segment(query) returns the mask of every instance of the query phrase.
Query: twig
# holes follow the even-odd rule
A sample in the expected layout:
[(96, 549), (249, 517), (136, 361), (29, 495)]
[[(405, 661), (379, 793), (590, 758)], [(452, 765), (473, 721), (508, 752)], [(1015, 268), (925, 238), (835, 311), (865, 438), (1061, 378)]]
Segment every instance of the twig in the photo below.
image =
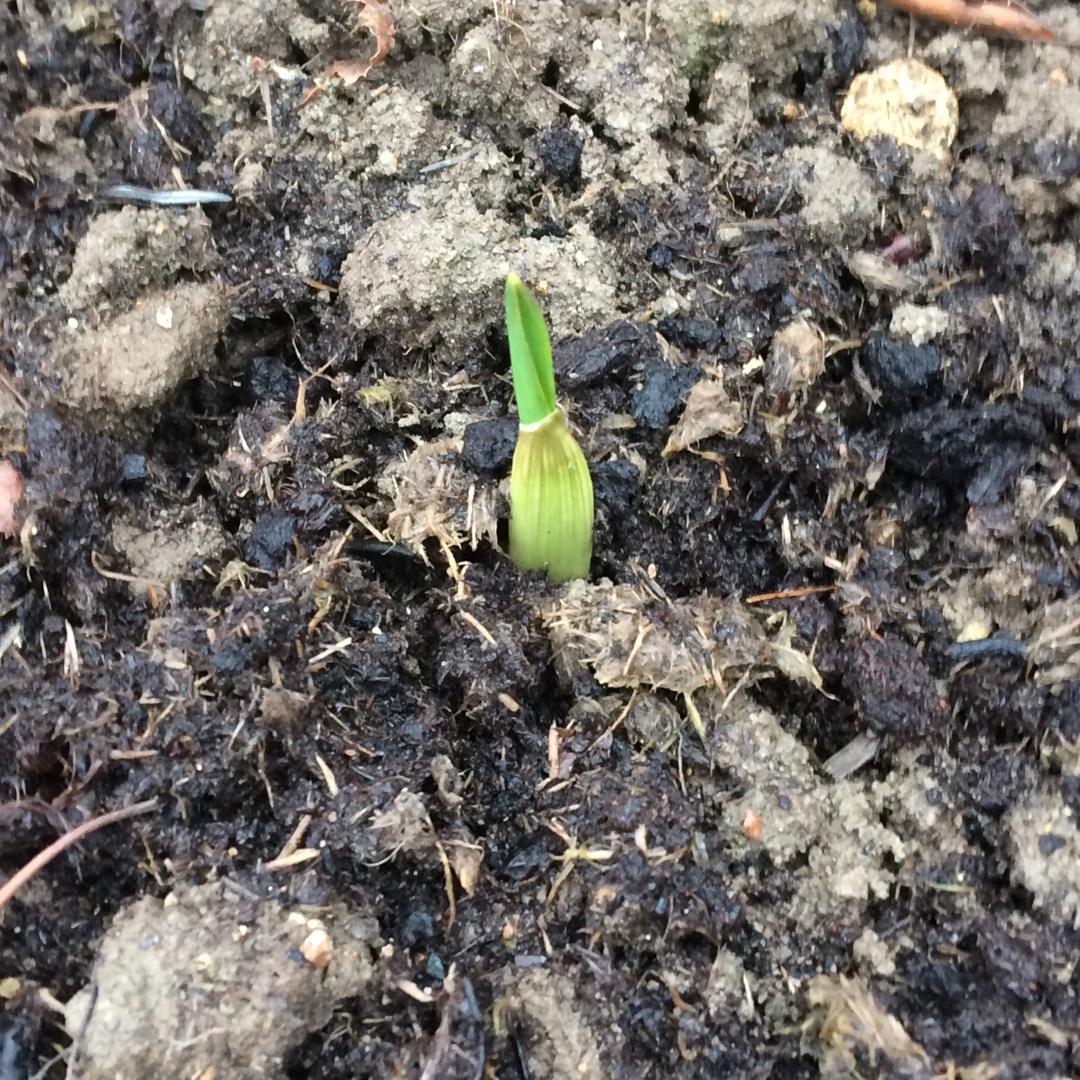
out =
[(988, 0), (970, 3), (965, 0), (887, 0), (892, 6), (916, 15), (937, 19), (957, 26), (1001, 32), (1020, 39), (1046, 42), (1055, 40), (1056, 34), (1041, 23), (1021, 4), (1006, 0)]
[(150, 811), (159, 804), (156, 798), (119, 809), (90, 820), (66, 833), (27, 863), (0, 887), (0, 912), (18, 891), (18, 890), (58, 855), (85, 837), (101, 828)]
[(759, 594), (748, 598), (744, 603), (751, 604), (769, 601), (795, 598), (834, 591), (838, 587), (830, 584), (829, 586), (809, 587), (798, 588), (784, 591)]

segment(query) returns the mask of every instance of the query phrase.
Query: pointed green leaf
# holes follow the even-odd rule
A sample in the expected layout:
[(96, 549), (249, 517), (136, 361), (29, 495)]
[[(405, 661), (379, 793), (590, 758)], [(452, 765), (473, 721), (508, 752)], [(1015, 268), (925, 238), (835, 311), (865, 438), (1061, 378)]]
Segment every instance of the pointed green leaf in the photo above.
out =
[(505, 289), (506, 319), (514, 389), (519, 411), (519, 422), (523, 427), (538, 423), (557, 411), (552, 356), (549, 338), (543, 315), (536, 301), (518, 275), (511, 273), (507, 278)]

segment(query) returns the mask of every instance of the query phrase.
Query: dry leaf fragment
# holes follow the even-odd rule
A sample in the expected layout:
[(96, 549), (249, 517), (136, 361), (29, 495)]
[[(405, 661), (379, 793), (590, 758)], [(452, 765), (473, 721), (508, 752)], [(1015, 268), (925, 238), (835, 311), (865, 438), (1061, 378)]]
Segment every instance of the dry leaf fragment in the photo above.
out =
[(690, 392), (683, 414), (673, 430), (663, 451), (665, 457), (685, 449), (713, 435), (720, 434), (730, 438), (737, 436), (743, 427), (742, 411), (740, 401), (729, 399), (722, 383), (718, 380), (707, 379), (696, 383)]
[(449, 859), (454, 872), (462, 889), (469, 898), (473, 897), (485, 851), (478, 845), (464, 840), (451, 843), (449, 850)]
[(361, 7), (357, 21), (357, 26), (365, 26), (370, 30), (375, 38), (377, 48), (375, 53), (367, 64), (368, 71), (379, 63), (389, 52), (395, 42), (395, 29), (390, 12), (388, 0), (359, 0)]
[(364, 26), (369, 29), (375, 38), (376, 51), (368, 61), (346, 60), (336, 61), (321, 73), (302, 97), (296, 109), (302, 109), (321, 92), (330, 79), (340, 78), (346, 87), (350, 87), (368, 75), (373, 68), (383, 60), (393, 46), (395, 39), (395, 29), (387, 0), (350, 0), (360, 4), (356, 27)]

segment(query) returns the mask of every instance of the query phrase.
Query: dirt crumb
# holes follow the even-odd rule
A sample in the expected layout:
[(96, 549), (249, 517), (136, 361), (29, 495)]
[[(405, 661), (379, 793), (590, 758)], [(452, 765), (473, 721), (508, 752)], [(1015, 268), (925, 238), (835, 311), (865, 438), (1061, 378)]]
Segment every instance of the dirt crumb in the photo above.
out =
[(375, 223), (344, 262), (340, 293), (356, 327), (399, 332), (405, 341), (428, 345), (440, 332), (444, 344), (460, 348), (477, 343), (488, 330), (502, 321), (499, 297), (506, 274), (512, 269), (525, 275), (540, 297), (554, 339), (590, 328), (598, 323), (607, 324), (616, 305), (609, 252), (583, 223), (574, 224), (563, 237), (515, 239), (509, 224), (495, 209), (481, 211), (473, 195), (465, 188), (456, 188), (444, 197), (435, 198), (422, 189), (414, 189), (410, 198), (418, 208)]
[(666, 51), (646, 46), (643, 41), (630, 39), (615, 20), (597, 20), (590, 29), (593, 40), (589, 52), (569, 71), (568, 84), (571, 93), (593, 103), (596, 114), (611, 136), (626, 144), (670, 130), (684, 111), (689, 95), (689, 80), (680, 74)]
[(751, 121), (751, 82), (748, 72), (742, 64), (732, 61), (719, 64), (712, 73), (707, 97), (702, 110), (704, 122), (701, 128), (701, 135), (705, 146), (717, 161), (722, 161), (737, 145)]
[(1080, 924), (1080, 833), (1073, 815), (1058, 791), (1036, 793), (1019, 802), (1008, 815), (1008, 829), (1014, 880), (1033, 893), (1035, 906), (1049, 908), (1056, 917), (1072, 921), (1074, 927)]
[(154, 210), (129, 207), (102, 213), (92, 219), (86, 234), (77, 246), (71, 274), (58, 293), (61, 303), (71, 311), (106, 298), (114, 305), (151, 287), (163, 287), (180, 269), (201, 272), (212, 268), (217, 262), (208, 219), (198, 206), (182, 213), (162, 209)]
[(923, 660), (912, 646), (903, 640), (891, 636), (876, 640), (871, 639), (854, 648), (844, 678), (857, 702), (866, 725), (878, 735), (888, 735), (897, 740), (913, 738), (940, 729), (946, 720), (938, 689)]
[(436, 119), (430, 103), (422, 93), (392, 85), (380, 97), (358, 102), (331, 91), (319, 96), (299, 114), (300, 126), (310, 137), (309, 151), (321, 167), (331, 166), (338, 177), (361, 174), (391, 176), (401, 169), (414, 169), (428, 165), (443, 156), (439, 148), (450, 136), (449, 130)]
[(207, 8), (205, 23), (198, 48), (189, 49), (185, 56), (185, 75), (210, 96), (209, 107), (224, 118), (233, 116), (230, 99), (242, 99), (258, 92), (258, 85), (248, 58), (253, 56), (267, 62), (274, 61), (285, 63), (292, 59), (290, 49), (300, 45), (309, 55), (317, 55), (330, 44), (334, 35), (329, 22), (320, 22), (303, 13), (295, 0), (276, 0), (272, 4), (262, 0), (224, 0)]
[[(143, 521), (131, 515), (116, 519), (111, 530), (111, 545), (126, 561), (130, 574), (148, 583), (167, 584), (182, 576), (196, 559), (218, 559), (226, 550), (227, 540), (211, 508), (201, 501), (191, 506), (165, 513), (149, 521)], [(132, 586), (142, 592), (142, 585)]]
[(878, 196), (871, 178), (854, 162), (823, 146), (794, 147), (783, 155), (782, 166), (804, 200), (801, 218), (811, 235), (824, 244), (862, 244), (875, 224), (878, 212)]
[(748, 70), (755, 81), (764, 85), (782, 82), (791, 76), (782, 58), (827, 49), (827, 24), (840, 22), (841, 6), (831, 0), (813, 0), (793, 6), (780, 0), (763, 0), (750, 4), (719, 3), (714, 0), (675, 0), (667, 4), (657, 6), (653, 17), (668, 37), (679, 69), (694, 77), (722, 60), (736, 60)]
[(508, 990), (508, 999), (530, 1036), (527, 1047), (530, 1072), (540, 1080), (601, 1080), (608, 1075), (603, 1065), (596, 1036), (590, 1029), (576, 1001), (574, 983), (554, 971), (538, 970), (529, 973), (512, 983)]
[(956, 97), (940, 74), (916, 59), (902, 58), (854, 79), (842, 106), (841, 117), (844, 128), (863, 140), (881, 136), (889, 137), (898, 145), (928, 154), (945, 167), (949, 162), (959, 123), (959, 109)]
[(871, 972), (879, 976), (888, 977), (895, 973), (896, 966), (892, 951), (888, 946), (871, 928), (867, 927), (853, 945), (853, 953), (860, 962), (867, 966)]
[(119, 433), (143, 427), (149, 411), (163, 402), (180, 384), (208, 367), (227, 318), (228, 306), (224, 292), (218, 285), (185, 283), (164, 291), (146, 294), (133, 310), (96, 329), (75, 329), (57, 350), (53, 361), (61, 386), (58, 399), (97, 427)]
[[(711, 757), (715, 765), (739, 779), (742, 796), (722, 801), (725, 841), (733, 852), (763, 847), (778, 865), (790, 865), (806, 859), (810, 870), (796, 869), (791, 873), (795, 894), (787, 905), (787, 916), (806, 926), (844, 911), (852, 918), (851, 905), (863, 906), (871, 897), (886, 897), (896, 876), (888, 863), (902, 863), (907, 851), (898, 834), (882, 825), (874, 796), (859, 779), (827, 784), (812, 765), (809, 750), (783, 729), (775, 715), (738, 694), (725, 708), (723, 699), (715, 690), (702, 695), (700, 710), (708, 732)], [(745, 836), (744, 822), (749, 814), (762, 825), (759, 839)], [(747, 915), (752, 919), (770, 917), (750, 902)]]
[(425, 35), (445, 35), (454, 39), (466, 27), (486, 22), (489, 32), (493, 14), (488, 0), (466, 0), (450, 5), (438, 0), (412, 0), (407, 4), (398, 5), (395, 12), (397, 36), (415, 46)]
[[(88, 986), (67, 1004), (67, 1025), (73, 1033), (87, 1023), (80, 1047), (80, 1074), (90, 1080), (143, 1080), (146, 1076), (175, 1080), (213, 1073), (238, 1079), (281, 1076), (283, 1054), (305, 1036), (328, 1022), (337, 1000), (359, 993), (373, 976), (369, 948), (365, 942), (351, 939), (344, 925), (313, 926), (307, 917), (290, 914), (277, 905), (237, 898), (225, 885), (217, 882), (172, 894), (165, 902), (145, 897), (118, 914), (102, 942), (91, 980), (97, 996)], [(333, 938), (333, 958), (324, 972), (305, 962), (299, 950), (314, 928), (327, 929)]]
[(890, 325), (890, 333), (893, 337), (906, 338), (915, 346), (919, 347), (936, 338), (944, 336), (952, 327), (952, 323), (947, 312), (937, 305), (927, 304), (900, 303), (894, 308)]

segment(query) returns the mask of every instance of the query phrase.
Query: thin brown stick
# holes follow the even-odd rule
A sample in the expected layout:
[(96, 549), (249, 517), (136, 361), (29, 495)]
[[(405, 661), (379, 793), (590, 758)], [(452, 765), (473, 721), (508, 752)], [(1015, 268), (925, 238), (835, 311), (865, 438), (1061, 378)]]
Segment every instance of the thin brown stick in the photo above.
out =
[(957, 26), (1001, 32), (1017, 38), (1045, 42), (1054, 40), (1056, 35), (1022, 5), (1011, 0), (985, 0), (979, 3), (969, 3), (965, 0), (887, 0), (892, 6), (916, 15), (937, 19)]
[(61, 837), (27, 863), (0, 887), (0, 912), (20, 888), (57, 856), (86, 836), (101, 828), (150, 811), (157, 806), (157, 798), (131, 805), (90, 820), (75, 828)]
[(805, 587), (782, 591), (759, 594), (747, 598), (745, 603), (750, 604), (768, 601), (788, 599), (834, 591), (839, 586), (833, 585), (814, 587)]

